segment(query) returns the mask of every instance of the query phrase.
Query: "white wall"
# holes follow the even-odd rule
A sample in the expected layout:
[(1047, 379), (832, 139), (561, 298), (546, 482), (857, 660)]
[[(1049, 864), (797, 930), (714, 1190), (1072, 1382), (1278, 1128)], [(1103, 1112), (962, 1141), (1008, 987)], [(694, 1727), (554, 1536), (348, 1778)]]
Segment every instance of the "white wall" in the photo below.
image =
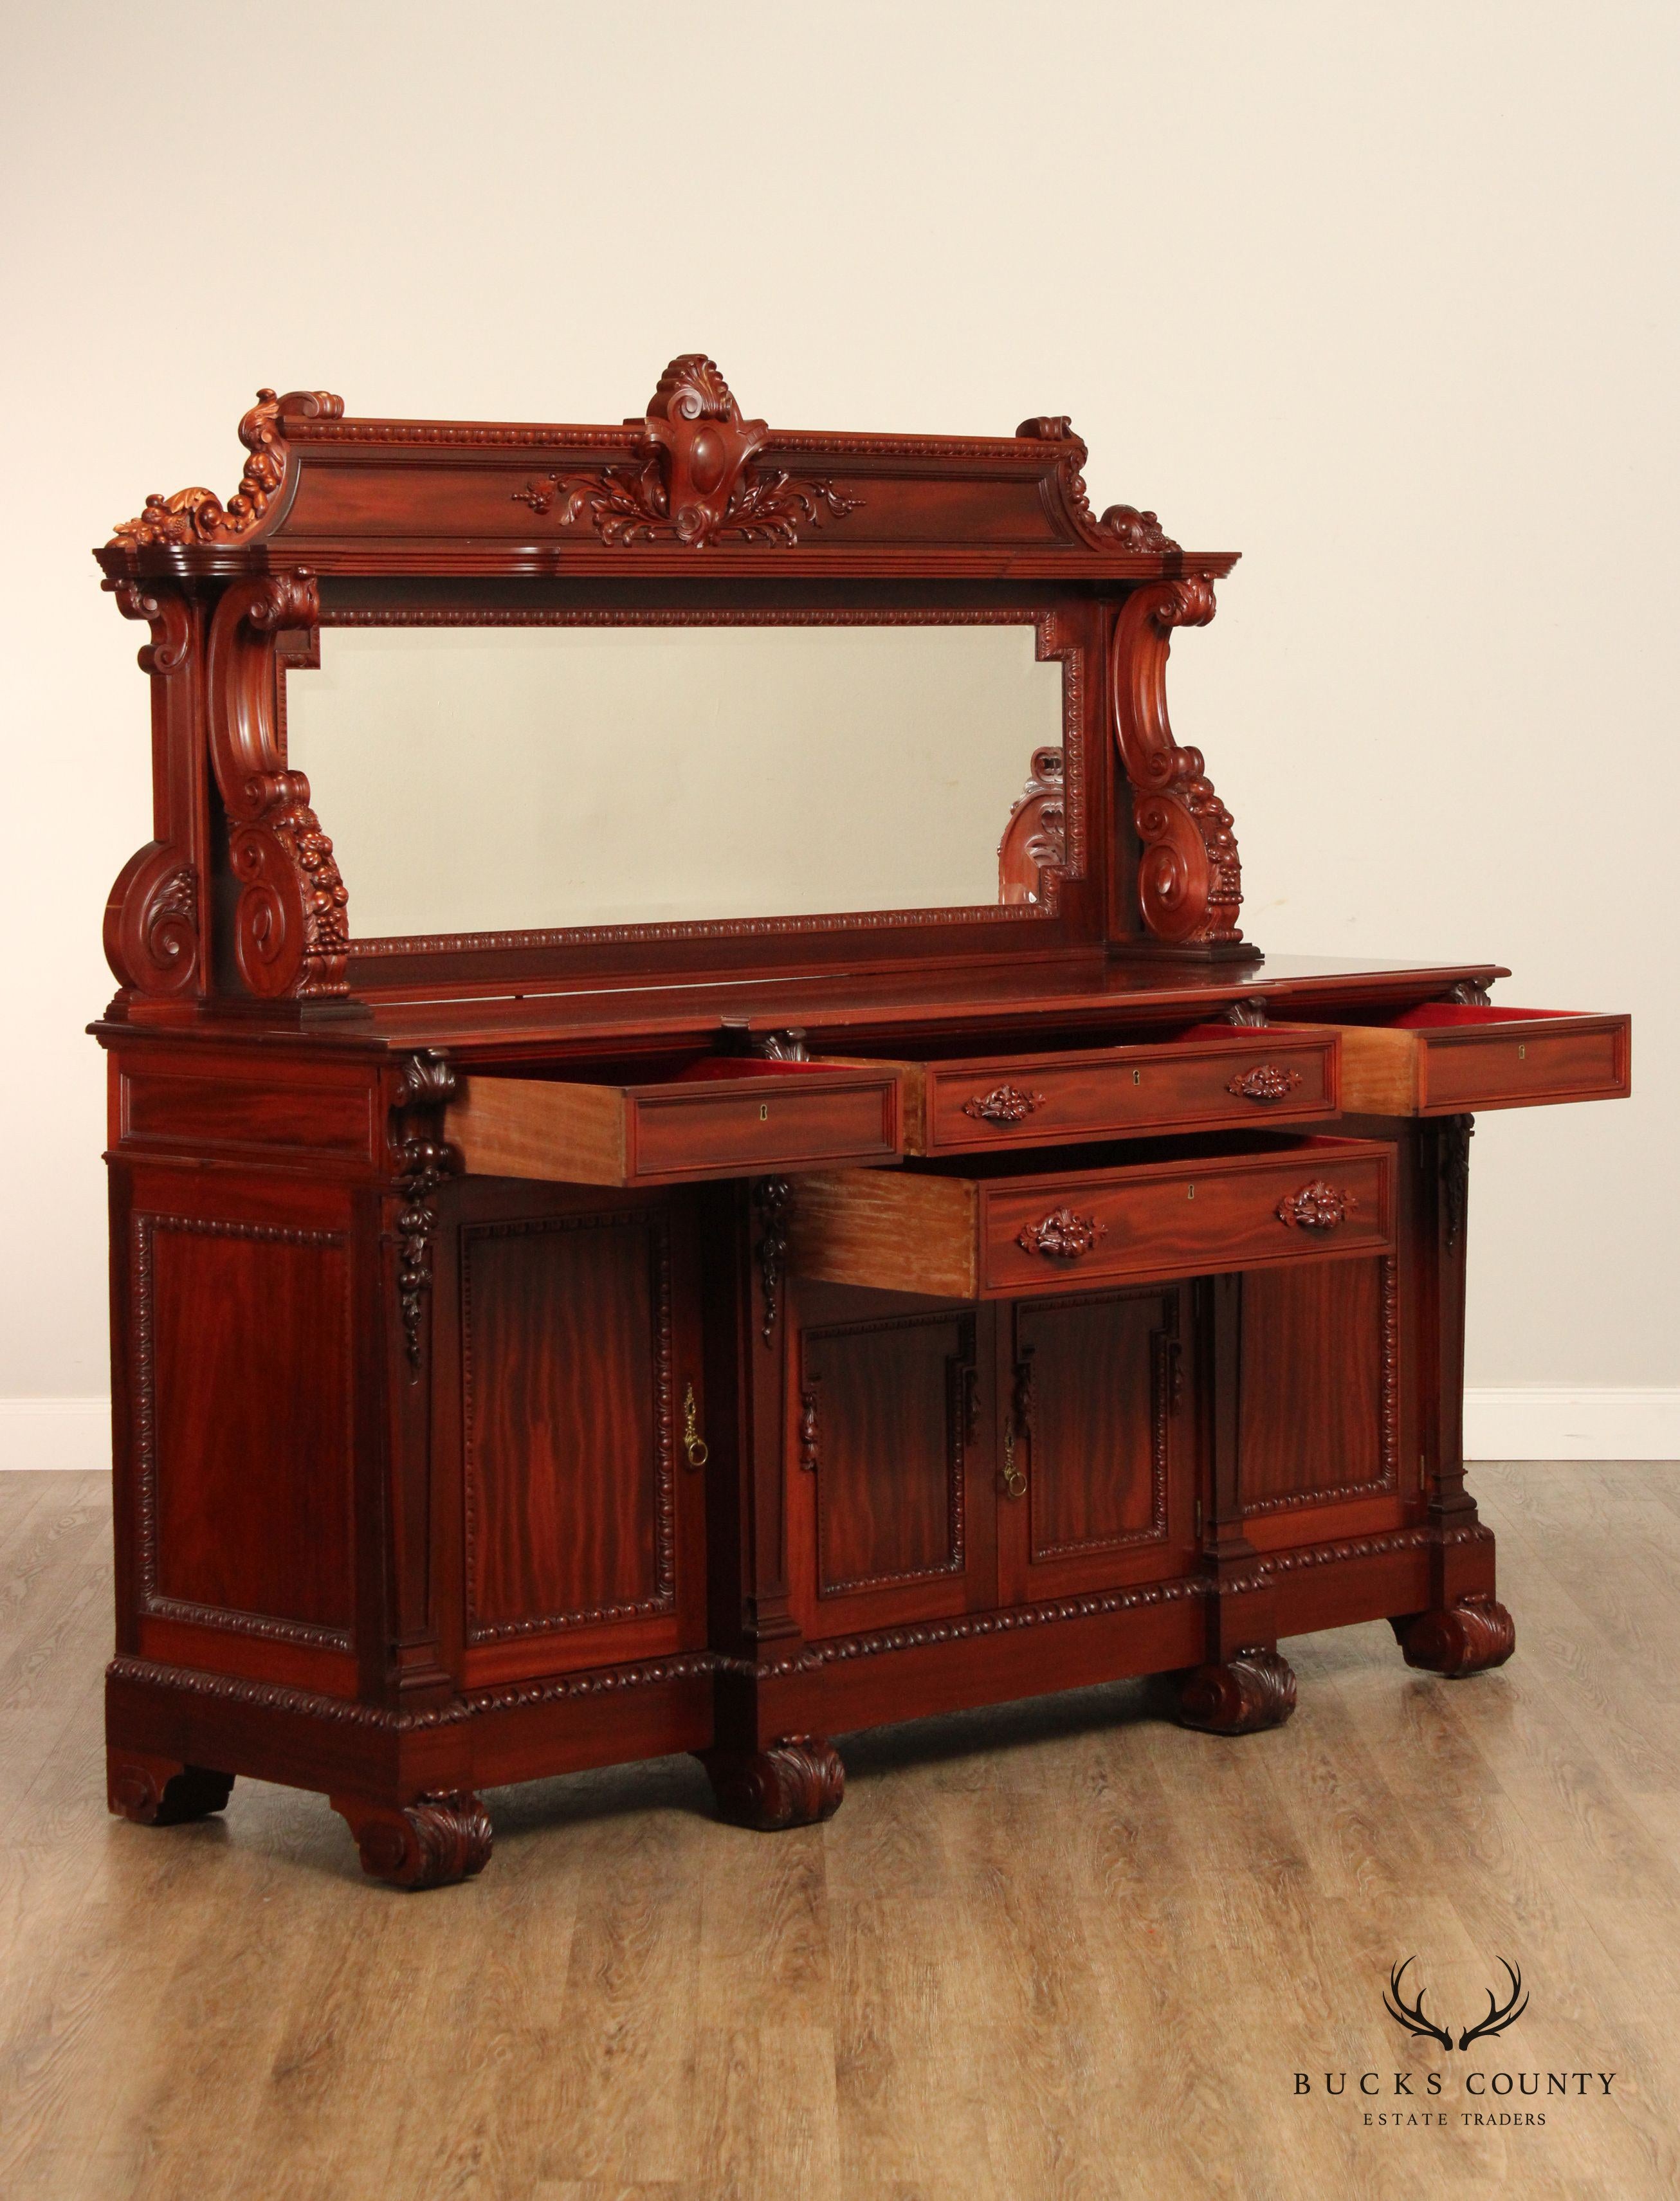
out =
[[(1172, 692), (1179, 737), (1201, 743), (1240, 827), (1251, 936), (1276, 950), (1503, 960), (1513, 1002), (1634, 1009), (1640, 1018), (1631, 1104), (1484, 1117), (1477, 1138), (1470, 1380), (1479, 1394), (1471, 1447), (1581, 1449), (1677, 1451), (1675, 1045), (1671, 1016), (1676, 553), (1676, 9), (1560, 0), (1211, 0), (1211, 4), (738, 6), (308, 4), (271, 11), (156, 0), (144, 9), (11, 0), (4, 41), (4, 616), (7, 1255), (0, 1281), (0, 1399), (97, 1397), (105, 1388), (101, 1062), (81, 1028), (109, 996), (98, 919), (109, 880), (148, 831), (147, 706), (132, 627), (101, 596), (88, 550), (150, 490), (238, 480), (236, 423), (257, 383), (339, 390), (353, 412), (610, 420), (639, 412), (668, 355), (710, 349), (749, 410), (781, 426), (1006, 432), (1025, 414), (1068, 410), (1092, 446), (1092, 499), (1153, 504), (1188, 544), (1244, 549), (1214, 628), (1179, 640)], [(0, 1439), (45, 1423), (0, 1414)]]

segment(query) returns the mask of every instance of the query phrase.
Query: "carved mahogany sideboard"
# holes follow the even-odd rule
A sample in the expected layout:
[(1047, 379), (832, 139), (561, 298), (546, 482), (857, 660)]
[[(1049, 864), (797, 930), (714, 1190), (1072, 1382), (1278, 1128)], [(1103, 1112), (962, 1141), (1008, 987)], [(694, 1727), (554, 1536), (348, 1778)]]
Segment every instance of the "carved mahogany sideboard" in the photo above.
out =
[[(1092, 514), (1068, 421), (1036, 418), (998, 439), (780, 432), (744, 418), (711, 361), (674, 360), (642, 418), (614, 427), (355, 420), (325, 393), (259, 394), (238, 494), (153, 496), (97, 555), (120, 613), (146, 626), (155, 782), (153, 832), (112, 889), (104, 938), (120, 989), (95, 1031), (109, 1058), (117, 1642), (107, 1682), (111, 1809), (160, 1825), (219, 1810), (239, 1775), (318, 1790), (349, 1822), (369, 1873), (413, 1887), (476, 1873), (490, 1852), (485, 1787), (667, 1752), (700, 1753), (726, 1817), (765, 1829), (824, 1819), (842, 1800), (837, 1732), (1148, 1672), (1177, 1675), (1178, 1717), (1222, 1736), (1276, 1725), (1296, 1701), (1280, 1640), (1299, 1632), (1387, 1617), (1411, 1665), (1460, 1676), (1504, 1661), (1514, 1640), (1460, 1455), (1467, 1171), (1473, 1112), (1626, 1094), (1628, 1020), (1491, 1005), (1496, 967), (1265, 960), (1242, 939), (1233, 819), (1167, 719), (1164, 672), (1173, 632), (1207, 623), (1233, 555), (1186, 552), (1134, 507)], [(997, 894), (960, 905), (356, 935), (356, 881), (289, 748), (287, 699), (350, 631), (1017, 625), (1060, 696), (1060, 736), (1027, 745), (987, 848)], [(379, 790), (394, 848), (438, 786), (416, 766)], [(931, 819), (884, 790), (879, 825), (912, 854)], [(813, 856), (849, 822), (814, 811), (793, 825)], [(495, 728), (461, 730), (460, 787)]]

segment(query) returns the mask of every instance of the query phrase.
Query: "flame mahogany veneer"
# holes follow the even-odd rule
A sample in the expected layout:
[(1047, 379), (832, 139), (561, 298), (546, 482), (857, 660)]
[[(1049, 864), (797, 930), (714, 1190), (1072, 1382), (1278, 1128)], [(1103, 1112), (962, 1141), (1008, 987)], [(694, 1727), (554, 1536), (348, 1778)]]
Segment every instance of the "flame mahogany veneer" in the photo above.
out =
[[(369, 1873), (405, 1888), (460, 1880), (490, 1856), (484, 1787), (678, 1750), (702, 1756), (725, 1817), (765, 1829), (822, 1820), (843, 1795), (837, 1731), (1128, 1675), (1175, 1673), (1187, 1724), (1234, 1735), (1288, 1718), (1296, 1696), (1280, 1637), (1387, 1617), (1412, 1664), (1454, 1676), (1501, 1663), (1515, 1640), (1461, 1463), (1460, 1395), (1471, 1111), (1626, 1092), (1627, 1020), (1493, 1008), (1494, 969), (1265, 962), (1242, 937), (1235, 822), (1166, 711), (1172, 636), (1207, 623), (1234, 555), (1183, 550), (1146, 509), (1091, 510), (1068, 421), (1041, 416), (999, 437), (790, 433), (745, 418), (712, 361), (673, 360), (640, 420), (608, 427), (354, 420), (325, 392), (258, 393), (238, 490), (153, 496), (97, 555), (120, 611), (146, 626), (155, 787), (152, 833), (112, 889), (104, 938), (120, 989), (96, 1031), (109, 1056), (118, 1644), (107, 1678), (110, 1807), (159, 1827), (217, 1811), (244, 1775), (314, 1788), (345, 1817)], [(1021, 795), (999, 825), (998, 901), (987, 907), (379, 941), (354, 935), (355, 889), (285, 746), (284, 670), (315, 662), (321, 625), (789, 621), (1027, 623), (1062, 673), (1063, 743), (1023, 756)]]

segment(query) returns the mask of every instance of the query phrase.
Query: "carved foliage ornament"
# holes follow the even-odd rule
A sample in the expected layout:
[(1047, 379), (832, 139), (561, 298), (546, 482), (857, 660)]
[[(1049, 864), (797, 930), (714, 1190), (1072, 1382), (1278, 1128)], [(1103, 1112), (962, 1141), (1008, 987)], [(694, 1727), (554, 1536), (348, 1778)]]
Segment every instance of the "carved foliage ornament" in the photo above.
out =
[(1066, 868), (1066, 758), (1060, 748), (1046, 747), (1034, 752), (1030, 775), (1023, 792), (1013, 805), (999, 848), (1000, 899), (1006, 903), (1033, 903), (1054, 893), (1054, 877)]
[(668, 365), (649, 405), (642, 435), (643, 463), (573, 478), (554, 472), (534, 478), (512, 496), (544, 517), (560, 502), (561, 525), (574, 525), (585, 519), (603, 542), (618, 546), (670, 542), (696, 549), (724, 543), (795, 544), (802, 531), (857, 510), (860, 501), (836, 490), (831, 482), (796, 477), (783, 471), (747, 473), (749, 464), (769, 437), (764, 420), (746, 420), (716, 364), (701, 354), (680, 355)]
[(283, 425), (288, 417), (335, 420), (344, 416), (343, 399), (325, 391), (292, 391), (281, 396), (264, 387), (239, 425), (238, 435), (249, 454), (238, 490), (225, 506), (212, 490), (200, 487), (186, 488), (170, 496), (150, 495), (140, 514), (116, 525), (111, 543), (133, 549), (208, 544), (242, 538), (258, 527), (285, 483), (288, 459)]
[(1297, 1070), (1268, 1064), (1259, 1065), (1229, 1081), (1226, 1090), (1234, 1097), (1246, 1098), (1261, 1104), (1273, 1104), (1283, 1100), (1303, 1083), (1301, 1073)]
[(1328, 1231), (1338, 1228), (1359, 1203), (1354, 1194), (1324, 1180), (1317, 1178), (1280, 1200), (1275, 1213), (1287, 1227)]
[(1107, 1234), (1108, 1225), (1099, 1218), (1083, 1216), (1065, 1206), (1054, 1210), (1037, 1224), (1025, 1226), (1018, 1235), (1017, 1242), (1025, 1252), (1039, 1253), (1048, 1259), (1074, 1260), (1090, 1253)]
[(779, 1309), (779, 1297), (788, 1247), (789, 1211), (792, 1196), (791, 1186), (784, 1177), (766, 1177), (755, 1182), (751, 1199), (759, 1219), (760, 1231), (755, 1250), (759, 1266), (762, 1308), (761, 1338), (766, 1346), (771, 1343)]
[[(458, 1080), (453, 1065), (440, 1050), (425, 1049), (407, 1059), (399, 1075), (395, 1105), (398, 1121), (396, 1145), (400, 1166), (397, 1186), (402, 1203), (397, 1218), (398, 1300), (411, 1382), (417, 1379), (422, 1365), (423, 1312), (432, 1285), (432, 1242), (439, 1219), (431, 1198), (453, 1171), (457, 1157), (436, 1131), (436, 1113), (456, 1093)], [(402, 1119), (408, 1110), (423, 1111), (432, 1119), (430, 1128), (410, 1130)]]
[(963, 1113), (970, 1118), (1000, 1126), (1016, 1125), (1046, 1102), (1043, 1093), (1030, 1092), (1005, 1083), (984, 1095), (972, 1097), (963, 1104)]

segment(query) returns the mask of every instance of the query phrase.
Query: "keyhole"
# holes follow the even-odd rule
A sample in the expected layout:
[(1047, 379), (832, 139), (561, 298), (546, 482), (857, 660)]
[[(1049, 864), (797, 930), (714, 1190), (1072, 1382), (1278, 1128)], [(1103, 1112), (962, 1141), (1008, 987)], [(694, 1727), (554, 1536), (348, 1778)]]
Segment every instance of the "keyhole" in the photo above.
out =
[(1141, 1085), (1141, 1069), (1134, 1068), (1132, 1074), (1133, 1085)]
[(763, 1122), (767, 1122), (767, 1103), (761, 1103), (759, 1111), (759, 1121)]
[(1191, 1200), (1195, 1199), (1195, 1187), (1192, 1184), (1188, 1187), (1187, 1198)]
[(1525, 1044), (1519, 1044), (1518, 1050), (1518, 1060), (1526, 1060), (1526, 1048)]

